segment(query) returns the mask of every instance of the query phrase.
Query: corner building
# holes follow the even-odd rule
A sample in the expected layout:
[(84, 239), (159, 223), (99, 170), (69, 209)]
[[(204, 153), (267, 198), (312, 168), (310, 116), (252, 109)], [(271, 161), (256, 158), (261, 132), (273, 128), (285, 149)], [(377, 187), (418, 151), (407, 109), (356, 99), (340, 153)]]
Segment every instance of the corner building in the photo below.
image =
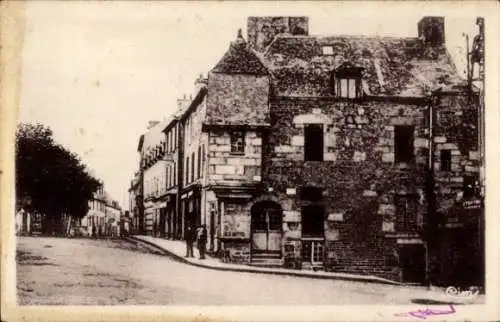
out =
[[(424, 17), (416, 27), (418, 38), (389, 38), (357, 36), (310, 36), (307, 17), (249, 17), (247, 43), (240, 34), (199, 87), (195, 98), (182, 118), (184, 135), (184, 218), (194, 223), (208, 225), (208, 248), (227, 261), (247, 264), (370, 274), (407, 282), (423, 283), (431, 269), (437, 274), (447, 269), (437, 254), (431, 257), (426, 240), (429, 224), (445, 229), (450, 212), (457, 213), (457, 207), (474, 188), (479, 170), (477, 159), (477, 93), (469, 91), (454, 66), (445, 46), (444, 19), (440, 17)], [(429, 170), (436, 171), (437, 185), (429, 188)], [(430, 190), (433, 196), (434, 211), (429, 204)], [(465, 236), (450, 233), (451, 239)]]

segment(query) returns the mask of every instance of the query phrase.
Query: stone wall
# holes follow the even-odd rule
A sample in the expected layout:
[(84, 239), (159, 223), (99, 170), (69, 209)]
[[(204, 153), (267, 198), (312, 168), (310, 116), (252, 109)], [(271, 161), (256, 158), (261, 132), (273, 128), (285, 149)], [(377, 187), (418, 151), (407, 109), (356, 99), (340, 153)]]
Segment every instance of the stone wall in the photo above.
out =
[[(462, 195), (464, 182), (464, 176), (479, 176), (479, 157), (477, 137), (478, 137), (477, 126), (477, 118), (476, 109), (468, 104), (466, 96), (454, 94), (445, 94), (442, 98), (437, 110), (435, 131), (436, 135), (434, 139), (435, 146), (434, 159), (434, 166), (436, 186), (436, 195), (437, 207), (444, 215), (445, 223), (457, 223), (459, 219), (454, 211), (449, 211), (454, 201), (460, 200)], [(449, 150), (451, 154), (451, 169), (443, 172), (440, 155), (442, 150)]]
[[(371, 273), (391, 277), (400, 276), (394, 256), (397, 251), (395, 235), (395, 207), (393, 201), (395, 194), (415, 194), (419, 196), (420, 207), (415, 215), (421, 225), (425, 207), (423, 195), (426, 154), (424, 110), (422, 106), (387, 102), (364, 102), (355, 104), (317, 99), (282, 99), (274, 102), (271, 108), (272, 128), (269, 138), (269, 153), (265, 158), (263, 179), (278, 195), (284, 211), (284, 244), (293, 244), (300, 249), (301, 237), (300, 189), (304, 186), (316, 186), (324, 189), (323, 196), (325, 200), (325, 264), (327, 269), (339, 271)], [(395, 164), (394, 143), (394, 129), (395, 125), (415, 125), (415, 162), (411, 164)], [(303, 128), (306, 123), (324, 123), (324, 161), (304, 161), (304, 141)], [(418, 231), (404, 232), (407, 236), (414, 236)], [(300, 251), (292, 251), (296, 256), (300, 256)]]
[(230, 135), (229, 131), (212, 131), (209, 133), (208, 164), (208, 182), (212, 184), (228, 182), (261, 182), (262, 139), (261, 134), (256, 131), (245, 131), (245, 154), (231, 153)]

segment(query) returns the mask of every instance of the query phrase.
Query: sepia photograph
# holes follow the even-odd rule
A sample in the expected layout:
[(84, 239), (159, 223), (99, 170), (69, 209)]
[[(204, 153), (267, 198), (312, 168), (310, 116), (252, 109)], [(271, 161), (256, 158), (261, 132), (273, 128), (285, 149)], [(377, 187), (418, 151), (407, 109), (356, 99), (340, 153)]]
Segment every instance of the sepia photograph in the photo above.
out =
[(498, 45), (486, 41), (485, 31), (496, 29), (498, 21), (473, 10), (428, 10), (416, 3), (399, 10), (396, 6), (370, 11), (377, 4), (321, 2), (273, 3), (247, 2), (33, 1), (24, 3), (19, 59), (18, 96), (12, 138), (12, 208), (1, 216), (11, 216), (6, 232), (11, 233), (14, 300), (16, 307), (71, 306), (105, 307), (264, 306), (298, 309), (309, 306), (394, 306), (385, 319), (398, 321), (452, 319), (464, 308), (485, 305), (491, 283), (486, 274), (487, 244), (486, 196), (491, 195), (486, 168), (486, 128), (487, 110), (496, 109), (486, 100), (489, 75), (487, 53)]

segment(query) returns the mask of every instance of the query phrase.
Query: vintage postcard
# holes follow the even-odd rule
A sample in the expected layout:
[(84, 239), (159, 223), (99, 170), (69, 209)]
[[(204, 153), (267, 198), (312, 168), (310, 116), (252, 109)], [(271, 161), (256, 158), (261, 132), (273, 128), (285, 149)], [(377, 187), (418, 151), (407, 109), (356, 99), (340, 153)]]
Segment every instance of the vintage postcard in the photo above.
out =
[(1, 161), (2, 251), (2, 320), (169, 320), (210, 321), (458, 320), (483, 321), (500, 319), (498, 300), (499, 219), (495, 212), (499, 202), (496, 166), (499, 154), (498, 75), (499, 5), (495, 2), (307, 2), (41, 1), (2, 3)]

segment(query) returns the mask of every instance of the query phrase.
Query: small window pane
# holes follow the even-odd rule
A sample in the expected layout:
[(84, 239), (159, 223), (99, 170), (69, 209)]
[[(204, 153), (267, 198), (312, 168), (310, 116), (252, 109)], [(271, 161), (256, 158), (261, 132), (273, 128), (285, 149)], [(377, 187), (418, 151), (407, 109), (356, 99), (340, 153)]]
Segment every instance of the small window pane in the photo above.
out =
[(349, 90), (349, 98), (356, 98), (356, 80), (354, 79), (350, 79), (348, 80)]
[(340, 79), (340, 96), (343, 97), (347, 97), (348, 95), (348, 80), (346, 79)]
[(323, 46), (323, 55), (333, 55), (333, 47), (331, 46)]

